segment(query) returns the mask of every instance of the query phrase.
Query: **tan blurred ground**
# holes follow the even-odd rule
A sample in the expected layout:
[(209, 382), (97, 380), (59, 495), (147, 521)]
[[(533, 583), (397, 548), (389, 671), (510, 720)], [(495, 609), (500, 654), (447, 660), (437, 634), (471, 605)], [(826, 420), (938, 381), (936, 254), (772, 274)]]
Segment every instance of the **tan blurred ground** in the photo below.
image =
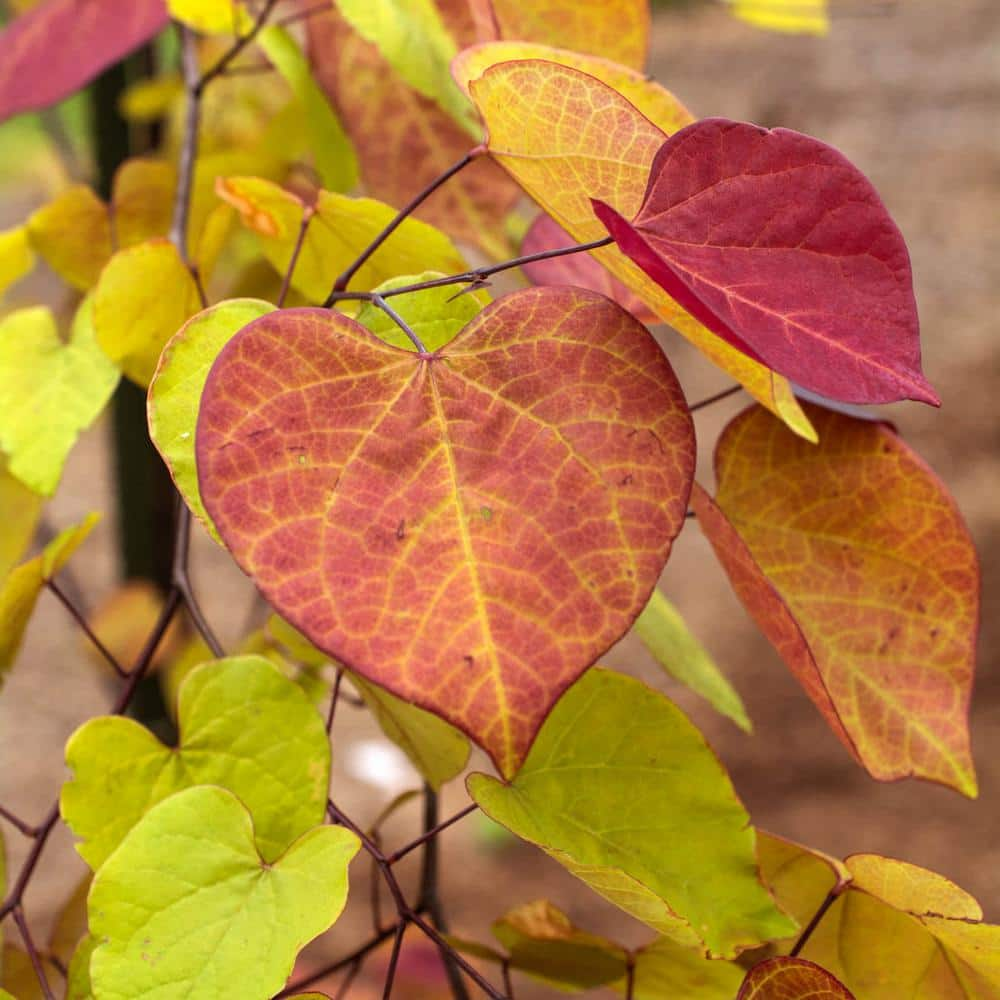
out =
[[(719, 9), (700, 6), (658, 17), (651, 71), (700, 115), (722, 115), (808, 131), (838, 146), (873, 179), (910, 242), (923, 325), (925, 369), (944, 401), (940, 412), (912, 405), (891, 408), (894, 421), (954, 490), (979, 546), (984, 570), (982, 644), (972, 722), (982, 795), (972, 804), (951, 791), (921, 783), (875, 784), (853, 764), (737, 604), (694, 524), (684, 531), (663, 584), (742, 692), (756, 726), (756, 736), (746, 737), (690, 697), (665, 685), (691, 713), (724, 759), (757, 825), (841, 855), (866, 850), (892, 854), (939, 870), (978, 895), (991, 919), (1000, 919), (1000, 566), (1000, 319), (1000, 7), (995, 0), (901, 0), (893, 15), (852, 17), (866, 5), (860, 0), (844, 0), (832, 37), (821, 40), (769, 36), (733, 22)], [(44, 597), (21, 659), (0, 700), (0, 800), (31, 820), (43, 814), (63, 777), (59, 747), (75, 726), (110, 702), (60, 607)], [(527, 846), (486, 847), (481, 828), (471, 819), (445, 836), (443, 883), (456, 931), (485, 939), (490, 920), (514, 904), (548, 895), (583, 925), (639, 944), (649, 934), (598, 901), (561, 870)], [(111, 512), (104, 427), (100, 427), (78, 446), (52, 510), (53, 522), (63, 526), (92, 508)], [(196, 549), (197, 576), (210, 616), (232, 640), (247, 608), (247, 586), (220, 551), (200, 536)], [(29, 915), (42, 926), (82, 870), (61, 830), (28, 897)], [(78, 565), (79, 575), (94, 599), (111, 590), (114, 570), (110, 528), (106, 520)], [(725, 386), (725, 381), (674, 337), (668, 347), (692, 401)], [(336, 796), (363, 821), (374, 817), (385, 794), (339, 775)], [(606, 659), (658, 683), (665, 683), (639, 645), (627, 639)], [(738, 402), (698, 416), (703, 481), (708, 481), (711, 441)], [(334, 951), (346, 950), (367, 932), (363, 899), (329, 937)], [(343, 761), (347, 743), (370, 731), (362, 715), (347, 708), (339, 715), (336, 750)], [(8, 832), (9, 860), (18, 865), (26, 845)], [(459, 782), (446, 794), (446, 811), (465, 803)], [(403, 814), (399, 837), (417, 820), (413, 810)], [(416, 985), (402, 983), (398, 997), (418, 997)], [(368, 876), (358, 861), (353, 877), (358, 887)], [(370, 990), (360, 982), (349, 996), (365, 998)], [(518, 998), (540, 995), (523, 986)]]

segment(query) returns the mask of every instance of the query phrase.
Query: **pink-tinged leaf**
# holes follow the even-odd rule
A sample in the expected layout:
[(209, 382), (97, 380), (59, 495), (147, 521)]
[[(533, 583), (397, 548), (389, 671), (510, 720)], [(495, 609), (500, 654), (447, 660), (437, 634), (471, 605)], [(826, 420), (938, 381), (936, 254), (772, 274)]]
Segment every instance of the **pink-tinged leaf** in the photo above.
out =
[(0, 68), (0, 122), (19, 112), (46, 107), (70, 95), (106, 68), (158, 33), (168, 22), (165, 0), (48, 0), (14, 21), (0, 33), (0, 52), (4, 53)]
[(429, 355), (392, 348), (343, 315), (319, 309), (284, 310), (256, 319), (228, 342), (208, 376), (195, 436), (200, 489), (208, 513), (231, 552), (278, 611), (324, 651), (376, 683), (456, 724), (487, 750), (506, 776), (514, 773), (550, 708), (569, 684), (629, 628), (648, 598), (683, 520), (694, 466), (694, 440), (690, 417), (670, 366), (646, 329), (612, 302), (583, 289), (551, 288), (518, 291), (488, 306), (442, 349)]
[(668, 137), (654, 159), (642, 208), (631, 222), (602, 201), (593, 207), (622, 250), (691, 314), (724, 340), (808, 389), (845, 402), (876, 403), (913, 399), (937, 405), (940, 401), (921, 373), (918, 323), (909, 258), (904, 239), (869, 181), (837, 150), (813, 138), (783, 129), (769, 130), (723, 119), (704, 119)]
[[(569, 285), (587, 288), (605, 295), (633, 314), (643, 323), (652, 324), (662, 321), (640, 298), (588, 253), (578, 253), (567, 256), (538, 261), (524, 265), (523, 269), (529, 280), (536, 285)], [(549, 216), (543, 213), (536, 218), (524, 238), (521, 248), (523, 256), (574, 245), (575, 240)]]
[(979, 569), (972, 541), (950, 494), (923, 461), (887, 426), (808, 406), (806, 412), (819, 433), (819, 445), (805, 444), (760, 407), (744, 411), (725, 430), (716, 449), (717, 494), (714, 501), (697, 485), (691, 499), (699, 521), (742, 601), (843, 742), (874, 778), (890, 781), (913, 775), (942, 783), (974, 797), (977, 785), (969, 748), (968, 709), (974, 670), (979, 608)]
[(855, 1000), (854, 996), (839, 980), (815, 963), (800, 958), (788, 957), (778, 957), (760, 963), (752, 968), (745, 978), (736, 1000)]

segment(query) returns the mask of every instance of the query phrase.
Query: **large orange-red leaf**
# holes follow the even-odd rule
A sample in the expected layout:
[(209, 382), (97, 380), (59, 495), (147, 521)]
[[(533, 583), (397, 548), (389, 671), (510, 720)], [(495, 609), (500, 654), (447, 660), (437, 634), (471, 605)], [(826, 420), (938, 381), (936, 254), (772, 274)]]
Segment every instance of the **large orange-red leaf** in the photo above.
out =
[[(371, 194), (399, 208), (476, 144), (466, 131), (435, 103), (409, 86), (380, 54), (376, 46), (363, 38), (334, 10), (308, 20), (309, 53), (318, 80), (339, 113), (359, 157), (364, 184)], [(478, 245), (495, 257), (509, 256), (502, 234), (503, 220), (518, 198), (519, 190), (493, 162), (481, 157), (433, 195), (414, 213), (468, 244)]]
[(693, 468), (694, 436), (682, 394), (666, 359), (644, 327), (608, 299), (580, 289), (547, 288), (518, 291), (488, 306), (442, 350), (427, 355), (388, 346), (345, 316), (315, 309), (277, 311), (254, 321), (227, 343), (210, 373), (201, 404), (196, 439), (200, 489), (207, 511), (230, 550), (278, 611), (324, 650), (377, 683), (458, 725), (489, 752), (506, 776), (514, 772), (550, 708), (570, 683), (630, 626), (648, 598), (684, 517)]
[(888, 426), (810, 406), (806, 409), (820, 436), (817, 447), (803, 443), (760, 407), (740, 414), (721, 436), (715, 456), (718, 485), (715, 501), (698, 486), (691, 499), (699, 520), (740, 597), (839, 737), (876, 779), (893, 780), (912, 775), (947, 784), (970, 796), (977, 792), (966, 723), (974, 666), (979, 603), (979, 571), (971, 538), (949, 493), (923, 462)]
[(0, 33), (0, 121), (20, 112), (45, 107), (68, 96), (104, 69), (153, 36), (166, 25), (168, 18), (165, 0), (48, 0), (14, 21)]
[(475, 15), (482, 41), (500, 39), (536, 42), (603, 57), (637, 69), (645, 66), (650, 34), (650, 13), (648, 0), (468, 0)]
[(595, 202), (595, 210), (622, 250), (689, 312), (726, 341), (803, 386), (830, 398), (859, 403), (880, 403), (904, 399), (940, 402), (920, 370), (919, 328), (908, 252), (902, 236), (870, 182), (837, 150), (807, 135), (719, 119), (704, 119), (677, 132), (664, 143), (653, 162), (642, 207), (631, 222), (607, 203)]
[(805, 959), (790, 957), (778, 957), (760, 963), (752, 968), (745, 978), (736, 1000), (854, 1000), (854, 996), (835, 977), (818, 965)]
[[(628, 219), (640, 210), (652, 161), (682, 109), (662, 87), (633, 73), (624, 97), (623, 69), (603, 60), (575, 58), (573, 65), (564, 65), (557, 50), (547, 59), (529, 58), (491, 65), (479, 74), (483, 54), (474, 49), (453, 61), (453, 73), (472, 95), (488, 127), (490, 153), (561, 227), (582, 243), (607, 236), (590, 203), (594, 197), (604, 200)], [(654, 281), (614, 245), (594, 250), (594, 257), (707, 356), (803, 436), (812, 439), (814, 435), (785, 378), (738, 350), (689, 315)], [(669, 121), (662, 119), (672, 105)]]

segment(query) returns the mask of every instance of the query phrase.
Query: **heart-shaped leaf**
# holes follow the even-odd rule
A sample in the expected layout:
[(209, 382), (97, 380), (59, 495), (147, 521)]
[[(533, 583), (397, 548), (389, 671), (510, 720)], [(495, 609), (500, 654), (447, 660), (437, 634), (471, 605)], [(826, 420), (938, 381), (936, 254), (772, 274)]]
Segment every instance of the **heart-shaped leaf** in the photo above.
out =
[(833, 975), (814, 963), (800, 958), (778, 957), (760, 963), (752, 968), (746, 976), (736, 1000), (856, 1000), (853, 996)]
[(846, 402), (879, 403), (911, 398), (937, 405), (939, 400), (921, 373), (918, 323), (909, 258), (903, 238), (871, 183), (837, 150), (807, 135), (720, 119), (704, 119), (667, 138), (653, 162), (642, 207), (631, 221), (603, 201), (595, 201), (595, 211), (621, 249), (690, 313), (724, 340), (810, 390)]
[(949, 785), (968, 795), (976, 795), (976, 778), (970, 754), (967, 715), (974, 668), (979, 602), (979, 570), (974, 546), (953, 500), (931, 470), (885, 425), (810, 406), (806, 410), (821, 435), (817, 447), (801, 442), (759, 406), (742, 412), (724, 431), (716, 450), (717, 493), (714, 501), (698, 486), (691, 499), (699, 521), (743, 602), (839, 737), (874, 777), (887, 781), (915, 775)]
[(333, 924), (343, 909), (348, 890), (347, 867), (360, 846), (357, 836), (340, 826), (315, 827), (293, 843), (283, 855), (269, 864), (257, 853), (251, 816), (232, 793), (214, 786), (199, 786), (176, 793), (150, 809), (96, 874), (89, 898), (90, 928), (98, 942), (89, 967), (95, 996), (111, 1000), (148, 996), (177, 997), (212, 997), (221, 1000), (266, 999), (284, 987), (300, 948)]
[(486, 814), (527, 841), (535, 843), (606, 898), (673, 939), (715, 957), (731, 957), (739, 951), (793, 933), (796, 924), (779, 911), (758, 877), (755, 856), (755, 831), (724, 770), (695, 727), (667, 698), (634, 679), (594, 668), (564, 695), (547, 719), (521, 769), (509, 784), (483, 774), (472, 774), (467, 782), (470, 793)]
[(391, 348), (345, 316), (314, 309), (287, 310), (259, 318), (229, 341), (209, 375), (201, 405), (196, 446), (201, 493), (208, 513), (240, 565), (252, 576), (274, 608), (330, 655), (364, 676), (452, 722), (483, 746), (507, 775), (515, 769), (552, 704), (569, 684), (629, 627), (648, 597), (684, 519), (694, 454), (691, 420), (669, 364), (645, 328), (607, 299), (579, 289), (553, 288), (518, 291), (488, 306), (446, 348), (429, 355)]
[(328, 791), (330, 750), (322, 719), (301, 688), (262, 657), (244, 655), (205, 664), (192, 671), (181, 686), (178, 709), (179, 745), (175, 750), (161, 744), (147, 728), (122, 717), (96, 717), (80, 727), (67, 743), (66, 760), (75, 776), (63, 786), (60, 804), (63, 818), (81, 841), (78, 852), (93, 869), (98, 869), (149, 808), (176, 791), (198, 784), (220, 785), (237, 794), (253, 816), (260, 852), (269, 862), (282, 853), (290, 841), (323, 820)]

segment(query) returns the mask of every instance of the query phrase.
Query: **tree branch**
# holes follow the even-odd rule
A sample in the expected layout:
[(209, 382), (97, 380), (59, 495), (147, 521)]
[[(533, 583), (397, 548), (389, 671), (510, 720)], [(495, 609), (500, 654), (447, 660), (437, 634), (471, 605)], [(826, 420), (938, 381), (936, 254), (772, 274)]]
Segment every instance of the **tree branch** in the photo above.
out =
[(21, 936), (37, 979), (46, 1000), (56, 1000), (48, 981), (37, 949), (23, 913), (22, 907), (19, 903), (13, 910), (12, 914)]
[(218, 61), (197, 80), (191, 93), (198, 99), (208, 84), (217, 77), (226, 71), (232, 61), (254, 40), (265, 25), (277, 4), (278, 0), (267, 0), (253, 26), (247, 34), (236, 39), (230, 49), (220, 57)]
[(703, 409), (743, 391), (743, 385), (737, 384), (699, 401), (689, 406), (689, 412), (693, 413), (699, 410)]
[(839, 884), (832, 888), (797, 940), (789, 955), (794, 958), (799, 955), (820, 922), (833, 904), (839, 897), (847, 886), (846, 884)]
[(278, 308), (282, 308), (290, 288), (291, 282), (305, 239), (309, 224), (315, 213), (315, 209), (307, 204), (303, 209), (303, 213), (298, 234), (288, 266), (286, 270), (276, 304)]
[(58, 599), (69, 612), (74, 620), (98, 651), (119, 676), (123, 678), (127, 677), (127, 672), (121, 665), (115, 656), (104, 644), (92, 629), (83, 614), (52, 578), (46, 581), (47, 587)]

